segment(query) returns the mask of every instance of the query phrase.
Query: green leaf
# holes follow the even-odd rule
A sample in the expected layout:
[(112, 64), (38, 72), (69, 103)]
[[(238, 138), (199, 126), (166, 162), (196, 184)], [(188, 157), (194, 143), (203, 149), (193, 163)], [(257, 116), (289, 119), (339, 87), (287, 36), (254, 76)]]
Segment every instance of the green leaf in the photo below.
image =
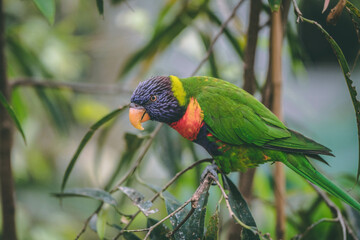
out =
[(217, 207), (215, 211), (215, 212), (211, 217), (207, 225), (207, 230), (205, 235), (204, 240), (217, 240), (219, 235), (219, 212)]
[[(199, 200), (198, 205), (193, 213), (190, 217), (174, 234), (175, 239), (202, 239), (204, 234), (204, 225), (206, 209), (206, 206), (208, 198), (208, 193), (207, 191), (201, 195)], [(182, 205), (179, 201), (168, 192), (164, 192), (163, 195), (165, 199), (166, 207), (168, 214), (172, 213)], [(174, 229), (182, 222), (184, 218), (189, 214), (189, 210), (185, 208), (175, 214), (170, 218), (170, 222)]]
[(186, 228), (180, 228), (178, 231), (184, 235), (186, 240), (187, 239), (203, 239), (204, 233), (204, 226), (206, 211), (206, 207), (208, 199), (209, 193), (208, 195), (208, 191), (205, 191), (200, 197), (198, 204), (198, 205), (195, 209), (194, 213), (191, 216), (186, 222), (187, 226)]
[[(35, 91), (42, 103), (46, 112), (60, 134), (67, 133), (70, 127), (70, 123), (73, 119), (72, 109), (68, 99), (59, 91), (55, 90), (46, 90), (40, 87), (34, 87)], [(25, 47), (24, 48), (25, 44), (19, 40), (19, 36), (18, 36), (13, 33), (7, 34), (6, 39), (7, 45), (10, 49), (10, 53), (15, 60), (19, 73), (20, 74), (28, 76), (38, 76), (40, 73), (42, 77), (49, 79), (53, 79), (53, 75), (47, 70), (38, 57), (36, 52), (31, 51), (31, 49)]]
[(97, 233), (98, 235), (101, 240), (104, 239), (107, 225), (107, 223), (108, 209), (102, 209), (98, 215), (96, 223), (96, 227)]
[(158, 157), (161, 162), (168, 172), (169, 176), (173, 176), (174, 175), (181, 170), (180, 167), (182, 160), (182, 154), (186, 146), (184, 146), (182, 137), (171, 129), (167, 128), (162, 128), (158, 134), (157, 141), (154, 142), (159, 157)]
[(122, 187), (123, 186), (119, 187), (119, 191), (120, 190), (128, 196), (133, 203), (135, 205), (143, 212), (145, 216), (155, 213), (159, 210), (156, 209), (154, 210), (149, 208), (153, 207), (151, 206), (153, 205), (151, 201), (144, 201), (144, 197), (141, 193), (134, 189), (126, 187)]
[(351, 2), (347, 1), (346, 4), (346, 8), (349, 13), (354, 16), (355, 16), (360, 19), (360, 10), (354, 6)]
[(33, 0), (35, 4), (38, 8), (40, 11), (45, 17), (49, 22), (52, 25), (54, 23), (55, 15), (55, 0)]
[(26, 140), (25, 135), (22, 128), (20, 123), (12, 107), (7, 101), (4, 95), (0, 91), (0, 101), (3, 106), (6, 110), (11, 118), (15, 124), (16, 127), (20, 133), (26, 145)]
[(104, 14), (104, 4), (103, 0), (96, 0), (96, 3), (99, 14), (102, 15)]
[[(136, 236), (136, 235), (131, 232), (125, 232), (124, 231), (123, 236), (126, 240), (140, 240), (140, 238)], [(112, 224), (108, 225), (120, 231), (123, 229), (122, 227), (116, 224)]]
[(182, 8), (178, 14), (174, 14), (173, 20), (165, 22), (167, 25), (155, 26), (155, 30), (152, 37), (144, 47), (140, 49), (136, 52), (127, 60), (122, 68), (119, 73), (119, 77), (120, 79), (130, 72), (139, 62), (146, 59), (151, 61), (156, 54), (162, 51), (168, 47), (173, 41), (187, 26), (191, 24), (198, 14), (203, 11), (205, 7), (209, 0), (205, 0), (201, 2), (202, 3), (192, 7)]
[(242, 235), (242, 239), (253, 240), (260, 240), (259, 235), (254, 233), (257, 229), (256, 224), (246, 202), (239, 191), (235, 184), (225, 175), (222, 175), (223, 177), (224, 184), (225, 188), (229, 190), (229, 195), (228, 193), (229, 201), (232, 210), (238, 219), (243, 223), (252, 228), (250, 229), (243, 228)]
[[(169, 231), (169, 229), (162, 223), (153, 230), (150, 234), (150, 239), (153, 240), (168, 240), (169, 238), (168, 236), (167, 238), (167, 234)], [(150, 218), (148, 218), (147, 221), (147, 226), (148, 228), (158, 223), (158, 221), (154, 219)], [(173, 237), (172, 237), (169, 239), (173, 239)]]
[(68, 189), (63, 192), (59, 193), (54, 193), (53, 195), (60, 198), (67, 197), (85, 197), (94, 199), (99, 200), (103, 202), (113, 206), (116, 207), (117, 203), (115, 199), (109, 193), (105, 191), (100, 189), (88, 188), (75, 188), (71, 189)]
[[(210, 54), (208, 59), (211, 73), (210, 71), (211, 76), (216, 78), (220, 78), (219, 73), (217, 66), (215, 54), (215, 49), (212, 50)], [(209, 49), (211, 41), (211, 40), (210, 36), (200, 31), (199, 30), (199, 34), (202, 40), (205, 49)]]
[[(180, 207), (182, 204), (172, 195), (168, 192), (163, 192), (162, 196), (164, 197), (167, 211), (168, 214), (170, 214)], [(184, 208), (183, 209), (175, 214), (171, 217), (170, 218), (170, 222), (174, 229), (175, 227), (181, 223), (181, 222), (187, 215), (189, 211), (188, 209)], [(184, 239), (182, 235), (184, 230), (186, 230), (188, 225), (186, 221), (180, 228), (173, 235), (175, 239)]]
[(280, 9), (281, 1), (282, 0), (268, 0), (270, 7), (273, 12), (276, 11), (278, 11)]
[(68, 179), (77, 160), (81, 152), (87, 143), (91, 138), (97, 129), (101, 126), (109, 121), (123, 111), (127, 106), (128, 105), (121, 107), (111, 112), (102, 118), (97, 122), (91, 126), (89, 130), (85, 135), (81, 141), (76, 151), (68, 165), (62, 180), (61, 191), (63, 192), (64, 189)]
[(357, 92), (355, 86), (353, 86), (353, 82), (350, 78), (351, 75), (349, 67), (346, 59), (341, 49), (334, 39), (330, 36), (330, 35), (320, 24), (315, 21), (307, 19), (308, 18), (301, 17), (302, 20), (306, 22), (314, 25), (322, 32), (324, 36), (331, 46), (338, 61), (342, 71), (349, 91), (355, 112), (357, 124), (358, 134), (358, 142), (359, 154), (358, 163), (357, 178), (357, 182), (358, 182), (360, 175), (360, 103), (357, 99)]

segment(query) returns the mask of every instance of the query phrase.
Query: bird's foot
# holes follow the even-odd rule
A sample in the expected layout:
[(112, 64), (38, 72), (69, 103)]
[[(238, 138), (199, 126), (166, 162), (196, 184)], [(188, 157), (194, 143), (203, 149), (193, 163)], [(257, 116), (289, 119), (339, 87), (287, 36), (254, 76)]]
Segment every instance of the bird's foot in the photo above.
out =
[(219, 181), (218, 177), (218, 173), (219, 169), (217, 165), (216, 165), (214, 161), (211, 165), (206, 166), (206, 167), (202, 173), (201, 176), (201, 183), (206, 178), (207, 174), (211, 174), (214, 177)]

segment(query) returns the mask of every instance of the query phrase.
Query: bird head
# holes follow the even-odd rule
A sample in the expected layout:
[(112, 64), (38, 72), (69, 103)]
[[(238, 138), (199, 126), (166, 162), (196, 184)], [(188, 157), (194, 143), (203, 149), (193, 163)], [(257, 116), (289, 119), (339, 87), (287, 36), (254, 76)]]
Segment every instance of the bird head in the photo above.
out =
[(184, 107), (180, 106), (180, 105), (177, 99), (174, 95), (172, 89), (172, 82), (169, 77), (161, 76), (153, 77), (147, 80), (140, 83), (132, 94), (130, 107), (129, 112), (129, 118), (132, 125), (139, 130), (144, 130), (140, 123), (150, 120), (167, 123), (169, 124), (177, 121), (182, 117), (185, 111)]

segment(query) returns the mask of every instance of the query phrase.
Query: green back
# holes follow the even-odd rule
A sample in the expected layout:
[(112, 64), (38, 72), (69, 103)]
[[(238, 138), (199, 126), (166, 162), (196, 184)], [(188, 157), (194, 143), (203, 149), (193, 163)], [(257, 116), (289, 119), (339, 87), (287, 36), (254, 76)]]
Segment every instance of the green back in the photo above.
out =
[(192, 96), (197, 100), (204, 114), (204, 121), (210, 127), (213, 134), (222, 141), (231, 144), (237, 145), (247, 143), (262, 146), (294, 150), (309, 151), (316, 154), (329, 152), (329, 149), (299, 134), (294, 134), (294, 132), (287, 129), (285, 125), (267, 108), (250, 94), (231, 83), (219, 79), (208, 77), (193, 77), (189, 78), (181, 79), (186, 95), (188, 101)]

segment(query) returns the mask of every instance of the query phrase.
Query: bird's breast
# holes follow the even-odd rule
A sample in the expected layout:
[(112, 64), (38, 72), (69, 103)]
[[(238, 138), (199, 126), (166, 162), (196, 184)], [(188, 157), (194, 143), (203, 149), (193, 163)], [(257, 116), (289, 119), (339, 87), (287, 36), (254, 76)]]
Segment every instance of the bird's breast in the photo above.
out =
[(171, 123), (170, 126), (181, 134), (182, 136), (191, 141), (194, 141), (197, 137), (201, 128), (204, 124), (203, 120), (204, 116), (204, 115), (200, 106), (196, 99), (192, 97), (184, 114), (182, 118), (176, 122)]

